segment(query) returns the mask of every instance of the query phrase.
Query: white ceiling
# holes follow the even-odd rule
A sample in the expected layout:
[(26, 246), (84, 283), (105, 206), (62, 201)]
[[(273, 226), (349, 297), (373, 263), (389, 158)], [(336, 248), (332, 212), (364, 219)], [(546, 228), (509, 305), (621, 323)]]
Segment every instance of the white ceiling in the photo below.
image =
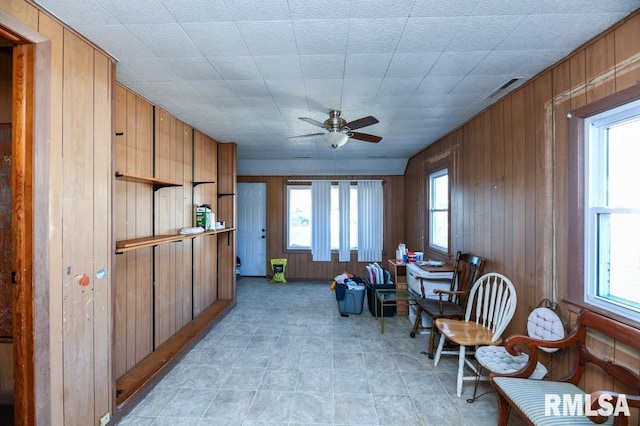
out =
[[(485, 97), (512, 78), (522, 78), (510, 91), (639, 7), (639, 0), (190, 0), (37, 0), (38, 4), (118, 59), (116, 80), (218, 141), (235, 141), (238, 145), (238, 175), (288, 175), (403, 174), (409, 158), (507, 93), (490, 100)], [(371, 114), (381, 122), (357, 131), (384, 137), (378, 145), (350, 139), (346, 145), (333, 151), (320, 137), (286, 139), (292, 136), (324, 131), (298, 119), (305, 116), (324, 122), (330, 109), (339, 109), (348, 122)]]

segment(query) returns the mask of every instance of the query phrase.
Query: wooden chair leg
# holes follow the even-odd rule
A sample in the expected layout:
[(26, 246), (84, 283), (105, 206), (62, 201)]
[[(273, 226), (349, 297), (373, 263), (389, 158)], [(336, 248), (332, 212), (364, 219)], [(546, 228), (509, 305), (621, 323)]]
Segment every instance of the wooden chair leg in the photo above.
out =
[(440, 340), (438, 346), (435, 357), (434, 362), (434, 366), (437, 366), (439, 362), (444, 345), (446, 339), (444, 335), (445, 334), (441, 334)]
[(415, 318), (412, 330), (410, 333), (410, 337), (413, 338), (415, 337), (421, 324), (422, 308), (418, 305), (416, 303), (416, 318)]
[(509, 416), (510, 406), (506, 399), (500, 392), (496, 392), (497, 396), (498, 408), (498, 426), (507, 426)]
[(436, 319), (432, 318), (432, 323), (431, 332), (429, 338), (429, 344), (427, 354), (431, 360), (432, 359), (434, 358), (434, 352), (435, 336), (437, 332), (437, 328), (434, 325), (435, 320)]
[(464, 345), (460, 345), (459, 352), (459, 362), (457, 378), (456, 393), (459, 398), (461, 397), (464, 380), (465, 356), (466, 348)]

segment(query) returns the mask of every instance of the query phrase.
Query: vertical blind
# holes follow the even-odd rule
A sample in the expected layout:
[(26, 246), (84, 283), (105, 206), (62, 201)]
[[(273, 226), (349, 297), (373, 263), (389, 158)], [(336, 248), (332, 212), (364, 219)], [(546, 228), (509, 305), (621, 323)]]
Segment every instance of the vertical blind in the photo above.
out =
[(331, 261), (330, 221), (331, 205), (331, 181), (314, 181), (311, 188), (312, 202), (312, 216), (313, 220), (311, 242), (312, 261)]

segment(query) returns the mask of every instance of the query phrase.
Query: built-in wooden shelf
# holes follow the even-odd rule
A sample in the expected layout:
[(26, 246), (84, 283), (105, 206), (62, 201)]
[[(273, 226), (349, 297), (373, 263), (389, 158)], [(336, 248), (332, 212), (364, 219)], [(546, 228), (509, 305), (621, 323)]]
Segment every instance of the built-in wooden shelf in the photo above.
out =
[(216, 182), (213, 180), (209, 181), (194, 181), (193, 183), (193, 187), (195, 187), (202, 184), (212, 184)]
[(145, 358), (116, 381), (116, 404), (117, 410), (122, 409), (128, 402), (140, 400), (162, 376), (166, 369), (173, 367), (180, 357), (191, 349), (236, 303), (232, 300), (217, 300), (190, 322), (183, 327)]
[(155, 190), (166, 187), (177, 187), (182, 186), (182, 183), (165, 180), (152, 177), (116, 171), (115, 176), (117, 179), (126, 181), (131, 182), (147, 184), (152, 185)]
[(170, 243), (205, 236), (227, 233), (236, 229), (234, 228), (225, 228), (223, 229), (212, 230), (194, 234), (159, 235), (119, 241), (116, 242), (116, 254), (120, 254), (125, 252), (143, 248), (156, 246), (162, 244)]

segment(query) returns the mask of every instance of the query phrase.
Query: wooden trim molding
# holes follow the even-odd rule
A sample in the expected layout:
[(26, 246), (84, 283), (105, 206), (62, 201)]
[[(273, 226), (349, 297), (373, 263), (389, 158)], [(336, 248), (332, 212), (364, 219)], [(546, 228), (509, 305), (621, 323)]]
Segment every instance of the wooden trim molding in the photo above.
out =
[(583, 106), (569, 113), (569, 160), (568, 205), (568, 217), (572, 218), (572, 225), (568, 231), (567, 266), (573, 277), (568, 284), (568, 292), (565, 298), (567, 302), (586, 308), (636, 327), (640, 325), (635, 322), (601, 309), (584, 301), (584, 265), (584, 233), (585, 219), (584, 215), (585, 201), (585, 135), (584, 129), (585, 119), (604, 111), (608, 110), (640, 98), (640, 84), (638, 84)]

